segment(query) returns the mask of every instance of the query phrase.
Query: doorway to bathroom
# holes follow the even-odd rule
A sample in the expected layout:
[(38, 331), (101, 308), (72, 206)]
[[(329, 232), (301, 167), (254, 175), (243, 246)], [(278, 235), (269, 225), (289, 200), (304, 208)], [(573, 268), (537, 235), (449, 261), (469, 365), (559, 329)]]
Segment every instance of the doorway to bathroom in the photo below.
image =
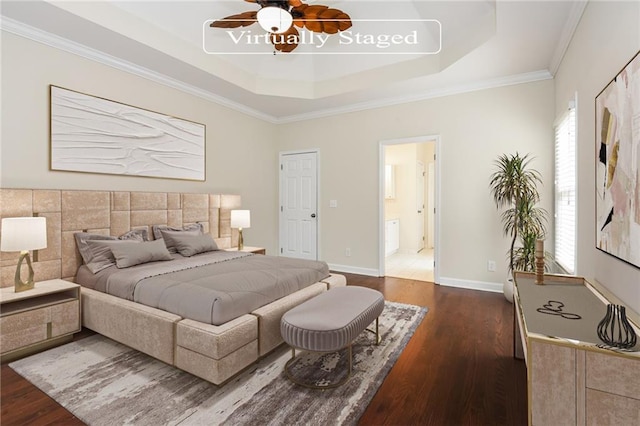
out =
[(381, 275), (422, 281), (437, 282), (437, 191), (437, 154), (439, 137), (435, 136), (427, 136), (418, 138), (404, 139), (381, 142), (381, 192), (382, 196), (381, 215)]

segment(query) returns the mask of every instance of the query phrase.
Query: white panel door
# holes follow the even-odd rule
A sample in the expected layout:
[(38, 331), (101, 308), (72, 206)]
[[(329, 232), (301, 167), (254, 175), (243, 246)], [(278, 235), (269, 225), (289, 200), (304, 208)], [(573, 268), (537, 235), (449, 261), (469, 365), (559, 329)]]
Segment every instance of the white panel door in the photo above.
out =
[(307, 153), (285, 154), (281, 155), (280, 174), (280, 253), (284, 256), (306, 259), (317, 260), (317, 152)]

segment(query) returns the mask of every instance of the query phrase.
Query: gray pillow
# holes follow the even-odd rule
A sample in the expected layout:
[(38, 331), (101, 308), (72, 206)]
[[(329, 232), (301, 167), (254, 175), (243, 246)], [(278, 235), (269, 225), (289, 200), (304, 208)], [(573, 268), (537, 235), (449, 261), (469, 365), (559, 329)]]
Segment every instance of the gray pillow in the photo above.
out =
[(135, 242), (125, 242), (118, 244), (114, 244), (114, 242), (107, 241), (97, 242), (110, 246), (111, 251), (115, 259), (117, 268), (125, 268), (149, 262), (172, 260), (173, 258), (165, 246), (164, 242), (159, 240), (152, 241), (139, 243)]
[[(88, 265), (93, 262), (93, 254), (87, 243), (90, 240), (132, 240), (141, 242), (148, 240), (148, 233), (146, 229), (136, 229), (123, 234), (118, 237), (108, 236), (83, 232), (75, 233), (74, 235), (78, 249), (80, 253), (84, 263)], [(104, 255), (102, 258), (97, 260), (96, 264), (101, 264), (105, 262)]]
[(153, 235), (155, 239), (162, 239), (163, 237), (161, 231), (173, 231), (177, 232), (188, 231), (199, 231), (199, 234), (202, 234), (204, 232), (204, 228), (203, 224), (198, 222), (193, 224), (187, 225), (182, 228), (172, 227), (165, 225), (153, 225), (152, 228)]
[(217, 244), (209, 234), (195, 235), (190, 235), (184, 232), (161, 231), (166, 245), (170, 245), (176, 249), (182, 256), (189, 257), (201, 253), (218, 250)]
[(88, 265), (90, 264), (93, 257), (93, 254), (90, 248), (89, 249), (88, 241), (93, 240), (117, 240), (116, 237), (85, 233), (84, 231), (79, 233), (75, 233), (74, 235), (76, 242), (76, 244), (84, 263)]
[(140, 244), (140, 242), (126, 241), (119, 240), (115, 239), (95, 239), (87, 240), (86, 243), (88, 250), (91, 254), (90, 260), (85, 265), (95, 274), (108, 267), (115, 265), (115, 259), (110, 248), (112, 244)]
[(118, 237), (119, 240), (133, 240), (141, 242), (149, 241), (147, 228), (141, 228), (139, 229), (135, 229), (123, 234)]
[(124, 268), (154, 261), (169, 260), (173, 259), (171, 255), (164, 246), (164, 242), (159, 240), (147, 242), (112, 240), (91, 240), (87, 242), (94, 255), (92, 262), (86, 266), (94, 273), (111, 266), (115, 265), (119, 268)]
[[(178, 234), (187, 235), (198, 236), (203, 234), (203, 225), (200, 223), (195, 223), (197, 224), (188, 225), (181, 229), (167, 226), (163, 225), (153, 225), (152, 229), (155, 240), (163, 239), (163, 232), (171, 235)], [(170, 253), (176, 253), (177, 251), (171, 242), (165, 242), (166, 246)]]

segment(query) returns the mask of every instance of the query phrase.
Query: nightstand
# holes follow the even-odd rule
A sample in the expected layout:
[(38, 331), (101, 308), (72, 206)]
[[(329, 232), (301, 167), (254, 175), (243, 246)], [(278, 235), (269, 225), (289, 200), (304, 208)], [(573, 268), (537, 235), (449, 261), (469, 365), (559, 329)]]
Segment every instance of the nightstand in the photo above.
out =
[(15, 293), (13, 286), (0, 289), (0, 351), (2, 362), (19, 358), (70, 341), (75, 333), (81, 331), (80, 308), (80, 285), (59, 279), (35, 282), (35, 289)]
[[(244, 246), (244, 248), (240, 251), (251, 253), (264, 255), (266, 254), (266, 250), (265, 248)], [(238, 251), (237, 247), (233, 247), (235, 248), (226, 249), (226, 251)]]

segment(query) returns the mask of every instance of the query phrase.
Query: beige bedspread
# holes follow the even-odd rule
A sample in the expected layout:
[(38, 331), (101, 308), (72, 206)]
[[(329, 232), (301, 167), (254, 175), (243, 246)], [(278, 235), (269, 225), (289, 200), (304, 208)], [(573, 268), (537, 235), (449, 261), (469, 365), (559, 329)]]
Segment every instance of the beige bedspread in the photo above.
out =
[(232, 252), (215, 251), (186, 258), (176, 254), (171, 261), (155, 262), (122, 269), (112, 266), (94, 275), (84, 265), (78, 270), (76, 281), (81, 285), (152, 307), (161, 309), (189, 319), (216, 325), (222, 324), (326, 278), (329, 274), (328, 265), (324, 262)]

